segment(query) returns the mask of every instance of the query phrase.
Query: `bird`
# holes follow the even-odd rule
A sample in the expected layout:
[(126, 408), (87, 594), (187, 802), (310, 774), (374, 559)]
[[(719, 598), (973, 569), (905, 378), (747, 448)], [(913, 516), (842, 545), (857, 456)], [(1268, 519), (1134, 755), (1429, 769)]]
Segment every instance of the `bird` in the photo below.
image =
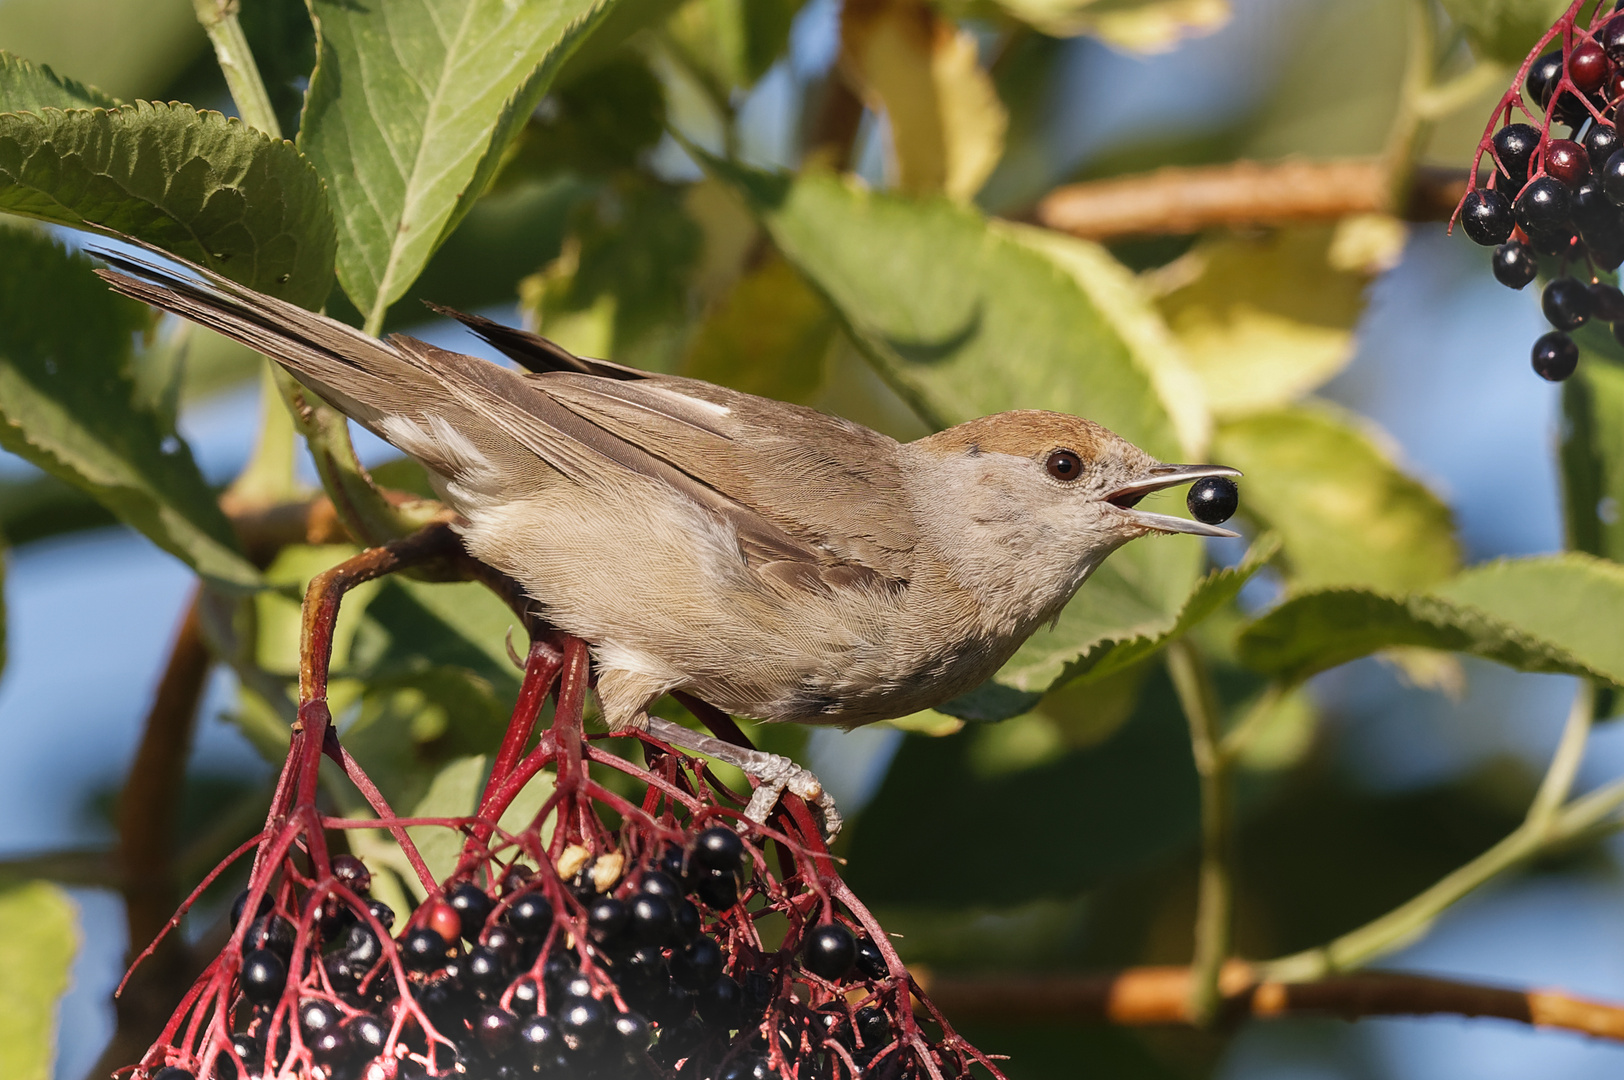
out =
[(930, 709), (976, 687), (999, 669), (1031, 634), (1054, 619), (1111, 552), (1152, 533), (1234, 537), (1230, 529), (1137, 508), (1146, 494), (1203, 478), (1240, 476), (1227, 466), (1164, 464), (1095, 421), (1052, 411), (1022, 410), (983, 416), (905, 443), (838, 416), (692, 379), (580, 357), (539, 335), (438, 306), (516, 363), (522, 371), (396, 333), (382, 340), (168, 254), (185, 272), (102, 248), (98, 273), (115, 291), (239, 341), (277, 362), (334, 407), (423, 465), (470, 554), (520, 583), (547, 623), (588, 643), (602, 718), (612, 733), (646, 732), (738, 765), (761, 782), (747, 812), (761, 821), (784, 789), (818, 800), (833, 833), (839, 814), (817, 778), (788, 759), (735, 747), (650, 714), (662, 695), (681, 690), (733, 715), (767, 721), (856, 726)]

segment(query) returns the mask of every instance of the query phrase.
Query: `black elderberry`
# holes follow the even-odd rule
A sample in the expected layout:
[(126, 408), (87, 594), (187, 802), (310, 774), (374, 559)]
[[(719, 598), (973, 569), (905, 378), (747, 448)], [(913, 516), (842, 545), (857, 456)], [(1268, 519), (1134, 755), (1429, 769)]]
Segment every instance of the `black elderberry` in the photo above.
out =
[(663, 896), (644, 893), (632, 898), (628, 906), (629, 917), (628, 924), (629, 933), (634, 942), (641, 945), (661, 945), (670, 942), (676, 931), (675, 918), (671, 903)]
[(1614, 153), (1620, 148), (1621, 144), (1616, 127), (1604, 125), (1597, 123), (1584, 138), (1584, 144), (1593, 171), (1599, 172)]
[(1616, 63), (1624, 63), (1624, 19), (1616, 16), (1604, 23), (1595, 33), (1595, 37), (1608, 57)]
[(503, 875), (500, 888), (501, 893), (504, 897), (525, 889), (534, 877), (534, 871), (527, 866), (516, 864), (507, 869)]
[(559, 1013), (558, 1024), (566, 1046), (573, 1052), (591, 1051), (602, 1044), (608, 1027), (608, 1014), (601, 1002), (591, 998), (579, 998), (570, 1000)]
[(564, 1042), (557, 1020), (550, 1016), (527, 1016), (518, 1026), (518, 1044), (533, 1063), (543, 1067), (553, 1064), (565, 1048)]
[(538, 1011), (540, 996), (539, 986), (532, 978), (521, 978), (512, 985), (512, 993), (509, 998), (509, 1008), (518, 1015), (527, 1016)]
[(889, 977), (889, 969), (883, 955), (874, 942), (865, 936), (857, 940), (855, 966), (862, 975), (873, 980), (880, 980)]
[(733, 1030), (742, 1026), (745, 1018), (743, 994), (738, 982), (723, 974), (698, 993), (696, 1003), (700, 1017), (707, 1023), (721, 1030)]
[(1624, 206), (1624, 148), (1613, 154), (1602, 168), (1600, 175), (1603, 190), (1607, 197), (1616, 205)]
[(591, 998), (593, 994), (593, 985), (591, 979), (581, 972), (577, 971), (558, 982), (558, 991), (561, 997), (568, 998)]
[(670, 1028), (663, 1027), (656, 1049), (656, 1057), (660, 1062), (670, 1064), (681, 1058), (689, 1055), (706, 1041), (709, 1034), (703, 1022), (697, 1018), (690, 1018), (673, 1024)]
[(753, 1053), (734, 1056), (724, 1063), (715, 1075), (715, 1080), (756, 1080), (759, 1070), (766, 1068), (766, 1060)]
[(563, 987), (579, 974), (578, 963), (573, 953), (563, 950), (554, 950), (549, 955), (543, 967), (543, 980), (550, 995), (562, 995)]
[(659, 862), (659, 869), (671, 879), (679, 884), (685, 881), (686, 874), (684, 850), (680, 846), (672, 845), (667, 848), (662, 855)]
[(1187, 495), (1187, 508), (1196, 519), (1207, 524), (1216, 525), (1228, 520), (1235, 512), (1238, 506), (1238, 488), (1232, 479), (1225, 477), (1207, 477), (1194, 482)]
[(308, 999), (300, 1002), (298, 1009), (298, 1021), (302, 1032), (308, 1037), (338, 1026), (341, 1020), (339, 1010), (330, 1002), (320, 999)]
[(392, 908), (378, 900), (370, 900), (367, 905), (369, 912), (385, 930), (391, 929), (395, 919), (395, 914)]
[(1546, 108), (1557, 85), (1563, 70), (1562, 52), (1558, 49), (1540, 56), (1532, 63), (1525, 79), (1525, 89), (1529, 97), (1542, 109)]
[(502, 924), (488, 925), (479, 942), (500, 956), (505, 963), (510, 963), (519, 953), (520, 940), (518, 934), (510, 927)]
[(1496, 155), (1505, 172), (1508, 181), (1504, 186), (1507, 195), (1514, 198), (1527, 181), (1533, 155), (1541, 141), (1539, 128), (1523, 123), (1508, 124), (1498, 131), (1493, 139)]
[(690, 900), (683, 898), (674, 903), (673, 914), (678, 940), (690, 940), (701, 932), (702, 920), (697, 906)]
[(702, 935), (678, 950), (674, 950), (669, 963), (672, 980), (679, 986), (691, 990), (699, 990), (712, 984), (722, 973), (724, 958), (719, 945), (710, 937)]
[(246, 1032), (237, 1032), (232, 1035), (231, 1046), (233, 1051), (250, 1073), (260, 1072), (264, 1061), (264, 1046), (261, 1040)]
[(652, 1042), (652, 1030), (648, 1021), (637, 1013), (628, 1011), (615, 1014), (611, 1026), (615, 1036), (624, 1050), (634, 1053), (642, 1053), (647, 1051)]
[(287, 966), (274, 952), (258, 948), (244, 954), (239, 980), (244, 997), (252, 1004), (265, 1005), (277, 1001), (286, 986)]
[(691, 861), (711, 870), (736, 873), (741, 869), (744, 852), (743, 842), (735, 831), (726, 827), (716, 826), (705, 830), (695, 838)]
[(285, 962), (290, 960), (296, 943), (297, 931), (293, 923), (287, 919), (273, 913), (257, 917), (244, 935), (243, 949), (265, 949), (275, 953)]
[(1571, 140), (1554, 140), (1548, 144), (1545, 157), (1545, 169), (1548, 175), (1556, 179), (1570, 189), (1575, 187), (1591, 173), (1588, 153), (1582, 145)]
[(504, 920), (521, 938), (540, 939), (546, 935), (552, 924), (554, 915), (551, 903), (542, 895), (532, 892), (519, 897), (504, 914)]
[(484, 944), (472, 948), (460, 964), (462, 982), (483, 997), (500, 992), (506, 985), (506, 966), (501, 955)]
[(1511, 203), (1497, 190), (1485, 188), (1475, 190), (1467, 194), (1463, 203), (1461, 214), (1461, 224), (1470, 239), (1479, 244), (1489, 246), (1500, 244), (1508, 239), (1515, 224)]
[(361, 858), (346, 853), (333, 856), (330, 865), (333, 876), (348, 889), (359, 897), (364, 897), (370, 888), (371, 875)]
[[(236, 896), (230, 909), (230, 924), (234, 930), (241, 920), (248, 900), (248, 891), (246, 890)], [(271, 897), (262, 894), (256, 908), (256, 918), (269, 914), (273, 908)]]
[(1599, 177), (1590, 176), (1574, 190), (1570, 206), (1570, 218), (1586, 237), (1607, 235), (1619, 231), (1621, 219), (1619, 209), (1605, 196)]
[(855, 1013), (856, 1030), (865, 1048), (876, 1048), (891, 1041), (892, 1033), (890, 1022), (883, 1010), (874, 1006), (866, 1006)]
[[(1564, 228), (1568, 223), (1571, 199), (1568, 190), (1559, 180), (1546, 176), (1530, 181), (1515, 201), (1514, 212), (1518, 224), (1528, 233), (1550, 233)], [(1608, 189), (1604, 175), (1604, 190)]]
[(471, 882), (462, 882), (446, 892), (446, 899), (457, 912), (461, 925), (461, 937), (470, 942), (477, 941), (492, 909), (492, 902), (485, 892)]
[(1493, 254), (1491, 262), (1493, 273), (1497, 281), (1510, 288), (1520, 290), (1535, 279), (1538, 273), (1538, 261), (1532, 249), (1518, 241), (1511, 241), (1498, 247)]
[(701, 869), (701, 874), (695, 882), (695, 894), (701, 902), (712, 909), (719, 910), (731, 907), (738, 902), (738, 880), (734, 873), (722, 870)]
[(630, 912), (626, 903), (614, 897), (601, 897), (591, 903), (587, 911), (588, 936), (595, 945), (606, 947), (618, 944), (623, 938), (630, 920)]
[(153, 1075), (153, 1080), (195, 1080), (195, 1074), (188, 1070), (177, 1066), (166, 1066)]
[(1614, 270), (1624, 263), (1624, 228), (1618, 234), (1586, 240), (1586, 250), (1589, 258), (1596, 267), (1605, 270)]
[(402, 964), (410, 970), (427, 973), (443, 967), (447, 960), (448, 945), (444, 938), (434, 930), (424, 927), (409, 931), (401, 941), (399, 949)]
[(499, 1008), (489, 1008), (479, 1013), (474, 1022), (474, 1028), (481, 1047), (492, 1057), (500, 1056), (513, 1047), (518, 1040), (520, 1023), (514, 1014)]
[(662, 1029), (678, 1024), (693, 1014), (695, 1006), (695, 994), (677, 987), (674, 983), (666, 983), (663, 988), (648, 998), (645, 1004), (646, 1010), (652, 1019), (661, 1025)]
[(638, 892), (663, 897), (674, 905), (683, 897), (683, 889), (671, 876), (659, 870), (651, 870), (644, 873), (639, 883)]
[(1574, 256), (1573, 245), (1577, 236), (1571, 228), (1564, 227), (1556, 230), (1527, 232), (1528, 242), (1534, 250), (1544, 255), (1570, 257)]
[(807, 935), (803, 950), (803, 963), (807, 970), (824, 979), (837, 980), (845, 976), (854, 964), (856, 956), (856, 943), (851, 932), (842, 925), (831, 923), (814, 927)]
[(318, 1063), (330, 1065), (340, 1062), (349, 1057), (353, 1049), (348, 1032), (345, 1028), (336, 1026), (305, 1040), (312, 1056)]
[(345, 1021), (344, 1028), (351, 1045), (357, 1052), (373, 1056), (382, 1052), (387, 1041), (388, 1029), (377, 1017), (367, 1014), (362, 1014)]
[(1539, 337), (1532, 349), (1532, 365), (1536, 373), (1548, 381), (1557, 382), (1565, 380), (1573, 374), (1578, 360), (1578, 348), (1569, 335), (1561, 331), (1553, 331)]
[(1612, 323), (1624, 321), (1624, 294), (1616, 286), (1598, 281), (1588, 286), (1592, 301), (1592, 309), (1594, 317), (1601, 321)]
[(1587, 322), (1593, 312), (1594, 301), (1589, 291), (1583, 283), (1572, 277), (1562, 277), (1549, 282), (1544, 288), (1541, 299), (1542, 310), (1549, 322), (1559, 330), (1573, 330)]

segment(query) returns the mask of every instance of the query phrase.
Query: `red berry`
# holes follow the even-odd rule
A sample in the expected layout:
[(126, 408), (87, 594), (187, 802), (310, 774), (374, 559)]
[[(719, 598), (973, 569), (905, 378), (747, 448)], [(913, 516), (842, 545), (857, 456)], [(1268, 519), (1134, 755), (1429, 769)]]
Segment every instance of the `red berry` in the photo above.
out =
[(462, 935), (462, 918), (456, 908), (444, 901), (435, 901), (429, 905), (425, 916), (420, 925), (435, 932), (447, 942), (456, 942)]
[(1582, 93), (1589, 94), (1602, 85), (1612, 66), (1601, 46), (1593, 42), (1586, 42), (1576, 47), (1568, 56), (1567, 67), (1569, 78)]
[(1575, 187), (1591, 172), (1588, 152), (1579, 142), (1563, 139), (1550, 142), (1545, 153), (1545, 172), (1571, 189)]

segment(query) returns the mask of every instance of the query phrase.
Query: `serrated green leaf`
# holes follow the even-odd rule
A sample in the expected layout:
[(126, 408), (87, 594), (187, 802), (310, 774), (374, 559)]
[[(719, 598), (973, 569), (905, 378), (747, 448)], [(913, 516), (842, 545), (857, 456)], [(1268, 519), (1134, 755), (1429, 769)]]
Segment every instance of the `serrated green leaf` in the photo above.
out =
[(112, 110), (46, 110), (42, 113), (0, 114), (0, 209), (68, 226), (100, 228), (126, 234), (197, 262), (253, 288), (314, 309), (320, 307), (331, 287), (335, 240), (332, 219), (320, 178), (289, 142), (275, 140), (233, 118), (180, 105), (142, 102)]
[(1033, 708), (1046, 693), (1075, 682), (1093, 682), (1123, 670), (1159, 651), (1234, 599), (1244, 585), (1280, 548), (1272, 533), (1256, 541), (1239, 565), (1211, 571), (1183, 596), (1169, 594), (1165, 584), (1183, 579), (1182, 568), (1169, 567), (1164, 560), (1189, 558), (1186, 548), (1200, 555), (1192, 546), (1154, 542), (1136, 545), (1113, 555), (1082, 589), (1053, 627), (1034, 634), (995, 677), (970, 693), (937, 707), (937, 711), (967, 719), (987, 721), (1004, 720)]
[(1500, 561), (1472, 568), (1426, 592), (1397, 595), (1354, 589), (1331, 589), (1305, 594), (1288, 601), (1244, 629), (1238, 640), (1240, 660), (1258, 670), (1293, 680), (1393, 646), (1415, 646), (1469, 653), (1524, 671), (1575, 673), (1624, 685), (1624, 626), (1616, 616), (1624, 607), (1624, 565), (1571, 552), (1564, 555)]
[(318, 64), (311, 81), (298, 142), (328, 182), (340, 225), (338, 276), (348, 296), (364, 314), (381, 322), (382, 310), (401, 296), (494, 175), (505, 149), (539, 102), (564, 61), (611, 7), (613, 0), (383, 0), (365, 6), (342, 0), (311, 0), (318, 29)]
[(233, 533), (184, 442), (166, 428), (139, 396), (128, 369), (132, 340), (146, 320), (142, 309), (113, 295), (91, 272), (88, 258), (68, 254), (57, 243), (26, 229), (0, 229), (0, 445), (91, 495), (120, 518), (219, 586), (257, 588), (259, 574), (239, 553)]
[(1624, 448), (1617, 434), (1624, 430), (1624, 366), (1588, 356), (1574, 375), (1563, 384), (1562, 401), (1564, 420), (1560, 450), (1567, 542), (1571, 548), (1617, 560), (1624, 560)]
[(1449, 509), (1421, 483), (1400, 470), (1363, 427), (1369, 423), (1321, 402), (1246, 416), (1220, 425), (1213, 443), (1213, 458), (1241, 470), (1241, 510), (1279, 533), (1293, 586), (1301, 589), (1354, 584), (1396, 594), (1444, 579), (1456, 569), (1460, 556)]
[(70, 965), (79, 945), (78, 913), (65, 891), (42, 880), (0, 889), (0, 970), (6, 973), (0, 980), (0, 1074), (11, 1080), (49, 1080), (55, 1054), (58, 1001), (68, 986)]
[(1090, 417), (1164, 460), (1178, 458), (1180, 441), (1155, 389), (1150, 365), (1139, 358), (1116, 324), (1122, 313), (1105, 311), (1079, 284), (1072, 271), (1019, 238), (1017, 229), (995, 225), (974, 210), (943, 199), (912, 199), (868, 191), (853, 183), (821, 174), (786, 180), (714, 162), (709, 166), (738, 185), (786, 257), (822, 291), (879, 364), (933, 422), (944, 425), (1014, 408), (1044, 408)]
[(117, 103), (112, 97), (95, 88), (57, 75), (48, 65), (38, 65), (0, 49), (0, 112), (37, 111), (47, 107), (59, 109), (114, 108)]

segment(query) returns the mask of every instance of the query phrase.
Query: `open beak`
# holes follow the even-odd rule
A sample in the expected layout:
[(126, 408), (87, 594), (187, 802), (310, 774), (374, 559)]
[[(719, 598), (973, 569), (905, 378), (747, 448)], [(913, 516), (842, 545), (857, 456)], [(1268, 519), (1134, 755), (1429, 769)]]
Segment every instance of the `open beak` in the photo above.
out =
[(1179, 517), (1143, 511), (1133, 508), (1146, 494), (1209, 477), (1238, 477), (1242, 475), (1238, 470), (1229, 467), (1206, 465), (1157, 465), (1150, 468), (1144, 478), (1123, 486), (1110, 493), (1105, 500), (1121, 513), (1143, 527), (1165, 533), (1182, 533), (1201, 536), (1238, 538), (1238, 533), (1221, 527)]

